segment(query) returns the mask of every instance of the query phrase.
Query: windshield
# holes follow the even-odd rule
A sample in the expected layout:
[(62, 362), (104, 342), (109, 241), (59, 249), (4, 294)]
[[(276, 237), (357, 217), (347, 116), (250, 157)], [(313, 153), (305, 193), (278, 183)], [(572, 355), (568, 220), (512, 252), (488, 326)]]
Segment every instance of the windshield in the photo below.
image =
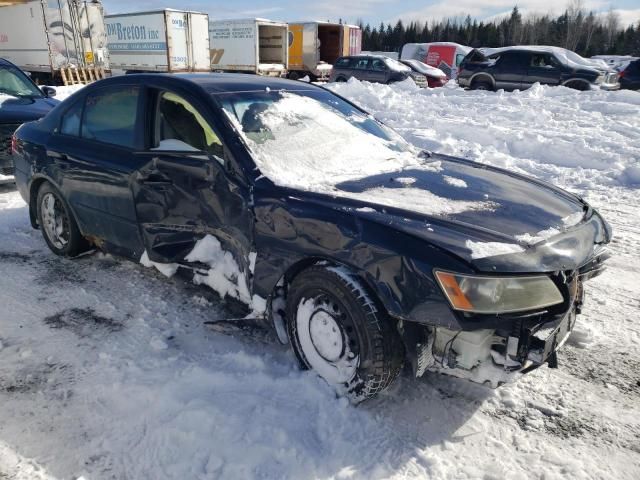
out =
[(275, 91), (242, 92), (216, 95), (224, 110), (244, 138), (261, 173), (279, 185), (308, 189), (325, 190), (342, 181), (351, 180), (382, 172), (396, 171), (407, 165), (418, 163), (418, 150), (407, 143), (396, 133), (378, 122), (372, 117), (329, 92), (322, 90), (306, 90), (302, 91)]
[(42, 92), (20, 71), (16, 68), (12, 67), (0, 67), (0, 95), (8, 95), (18, 97), (32, 96), (39, 97), (43, 96)]

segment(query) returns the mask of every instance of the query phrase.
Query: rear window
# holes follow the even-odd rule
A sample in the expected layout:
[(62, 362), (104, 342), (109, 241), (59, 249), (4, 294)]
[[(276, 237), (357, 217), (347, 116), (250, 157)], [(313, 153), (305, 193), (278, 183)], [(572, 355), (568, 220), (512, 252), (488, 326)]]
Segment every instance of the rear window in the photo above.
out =
[(105, 88), (87, 95), (81, 129), (81, 137), (120, 146), (131, 148), (135, 147), (135, 126), (137, 122), (138, 102), (141, 88), (134, 86), (125, 86), (121, 87)]

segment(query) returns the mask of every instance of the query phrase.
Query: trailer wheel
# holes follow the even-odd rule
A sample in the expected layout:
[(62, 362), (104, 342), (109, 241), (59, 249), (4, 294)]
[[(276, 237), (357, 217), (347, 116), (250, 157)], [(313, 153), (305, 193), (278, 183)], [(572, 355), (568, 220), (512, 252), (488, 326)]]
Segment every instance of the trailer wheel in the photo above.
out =
[(299, 72), (295, 71), (291, 71), (290, 73), (289, 71), (288, 78), (291, 80), (298, 80), (301, 78)]

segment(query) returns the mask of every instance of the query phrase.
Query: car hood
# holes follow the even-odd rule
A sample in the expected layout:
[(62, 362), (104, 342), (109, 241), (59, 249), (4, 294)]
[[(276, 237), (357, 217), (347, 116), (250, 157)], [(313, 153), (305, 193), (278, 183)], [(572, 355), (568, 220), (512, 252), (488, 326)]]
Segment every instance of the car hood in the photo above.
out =
[[(379, 223), (425, 240), (461, 258), (480, 271), (528, 272), (568, 270), (576, 269), (592, 256), (595, 244), (608, 243), (611, 233), (609, 227), (593, 209), (578, 197), (544, 182), (478, 163), (441, 155), (434, 155), (429, 159), (440, 165), (439, 169), (427, 170), (418, 169), (378, 175), (336, 185), (339, 192), (330, 201), (362, 218)], [(409, 195), (404, 205), (387, 202), (386, 197), (400, 198), (396, 189), (411, 189), (410, 192), (427, 192), (429, 196), (417, 195), (413, 201)], [(431, 199), (435, 203), (446, 202), (428, 213), (431, 207), (419, 203)], [(379, 199), (373, 198), (370, 192), (375, 192)], [(446, 208), (447, 202), (455, 208)]]
[(0, 104), (0, 123), (22, 123), (39, 119), (44, 116), (60, 102), (50, 98), (9, 98), (3, 100)]

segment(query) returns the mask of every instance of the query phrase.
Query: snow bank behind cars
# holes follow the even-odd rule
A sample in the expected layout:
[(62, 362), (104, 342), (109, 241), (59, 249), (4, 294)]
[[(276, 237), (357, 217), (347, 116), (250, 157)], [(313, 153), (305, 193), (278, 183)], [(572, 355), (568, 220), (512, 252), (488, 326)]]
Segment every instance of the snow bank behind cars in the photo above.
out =
[(391, 85), (377, 85), (353, 79), (346, 83), (330, 84), (328, 88), (350, 99), (402, 134), (407, 140), (425, 149), (458, 156), (544, 179), (573, 190), (580, 190), (603, 186), (640, 186), (640, 93), (629, 91), (592, 91), (582, 92), (562, 87), (547, 87), (537, 84), (525, 91), (507, 92), (466, 91), (460, 88), (420, 89), (407, 82)]

